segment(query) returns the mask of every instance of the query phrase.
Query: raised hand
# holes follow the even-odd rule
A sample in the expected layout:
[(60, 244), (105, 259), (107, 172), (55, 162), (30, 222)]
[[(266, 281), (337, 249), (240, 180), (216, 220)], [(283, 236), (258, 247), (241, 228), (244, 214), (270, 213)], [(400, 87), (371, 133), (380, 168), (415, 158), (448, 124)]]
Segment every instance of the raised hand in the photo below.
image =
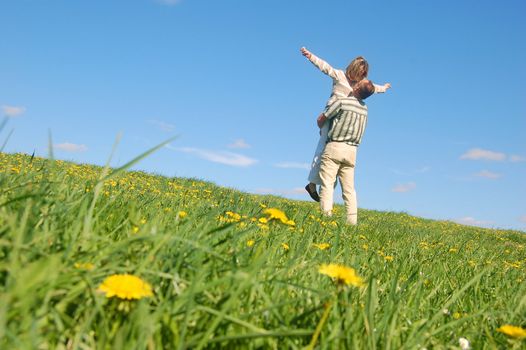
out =
[(311, 58), (311, 53), (304, 47), (303, 46), (300, 50), (303, 56), (304, 56), (309, 59)]

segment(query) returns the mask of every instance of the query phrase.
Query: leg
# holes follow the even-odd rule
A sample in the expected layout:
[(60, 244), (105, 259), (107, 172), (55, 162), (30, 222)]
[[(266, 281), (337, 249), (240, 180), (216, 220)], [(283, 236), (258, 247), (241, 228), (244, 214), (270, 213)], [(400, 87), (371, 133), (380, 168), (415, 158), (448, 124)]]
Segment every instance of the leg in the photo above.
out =
[(320, 177), (321, 179), (320, 204), (322, 212), (328, 215), (332, 215), (333, 202), (334, 188), (334, 184), (339, 168), (340, 164), (332, 155), (333, 148), (330, 142), (326, 147), (321, 159)]
[(353, 225), (357, 224), (357, 198), (354, 183), (354, 176), (356, 160), (356, 147), (352, 146), (347, 146), (348, 148), (345, 152), (345, 156), (343, 160), (338, 174), (342, 188), (342, 196), (345, 204), (347, 215), (347, 223)]
[(324, 150), (326, 145), (329, 127), (329, 122), (326, 122), (320, 130), (320, 137), (313, 159), (311, 165), (311, 169), (308, 178), (309, 182), (317, 185), (321, 185), (321, 181), (319, 173), (321, 164), (321, 156)]
[(347, 215), (347, 223), (353, 225), (357, 225), (357, 200), (356, 193), (354, 185), (354, 166), (344, 165), (340, 169), (338, 174), (342, 188), (342, 196), (345, 204)]

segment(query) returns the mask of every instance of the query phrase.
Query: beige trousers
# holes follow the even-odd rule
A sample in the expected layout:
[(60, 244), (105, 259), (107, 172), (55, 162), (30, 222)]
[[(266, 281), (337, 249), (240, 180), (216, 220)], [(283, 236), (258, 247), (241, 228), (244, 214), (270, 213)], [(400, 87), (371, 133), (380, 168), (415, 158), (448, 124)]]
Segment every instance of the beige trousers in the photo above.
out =
[(328, 215), (332, 215), (334, 188), (334, 184), (337, 176), (339, 178), (342, 189), (342, 196), (345, 204), (347, 215), (347, 223), (354, 225), (357, 223), (357, 199), (354, 184), (354, 174), (356, 159), (357, 147), (349, 145), (343, 142), (329, 142), (326, 146), (321, 158), (320, 179), (321, 177), (320, 204), (322, 212)]

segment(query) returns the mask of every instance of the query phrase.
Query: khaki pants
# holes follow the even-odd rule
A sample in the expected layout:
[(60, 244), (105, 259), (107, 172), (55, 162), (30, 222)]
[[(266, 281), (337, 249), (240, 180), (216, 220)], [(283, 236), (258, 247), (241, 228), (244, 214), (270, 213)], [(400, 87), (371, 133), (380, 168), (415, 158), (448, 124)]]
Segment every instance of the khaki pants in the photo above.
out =
[(343, 142), (329, 142), (326, 146), (321, 158), (320, 178), (321, 178), (320, 202), (321, 210), (327, 215), (332, 215), (334, 188), (334, 184), (337, 176), (339, 178), (342, 189), (342, 193), (347, 213), (347, 223), (355, 225), (357, 222), (357, 202), (356, 193), (354, 185), (354, 174), (356, 159), (357, 147), (349, 145)]

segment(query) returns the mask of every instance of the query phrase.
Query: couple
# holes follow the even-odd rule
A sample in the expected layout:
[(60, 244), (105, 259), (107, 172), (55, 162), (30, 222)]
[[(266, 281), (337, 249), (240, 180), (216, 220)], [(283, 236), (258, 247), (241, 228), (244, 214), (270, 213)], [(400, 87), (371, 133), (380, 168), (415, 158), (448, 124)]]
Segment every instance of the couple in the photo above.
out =
[[(305, 188), (313, 199), (320, 202), (322, 212), (327, 215), (332, 215), (334, 189), (337, 177), (339, 178), (347, 214), (347, 224), (357, 225), (357, 201), (354, 183), (354, 170), (356, 162), (357, 148), (361, 141), (367, 122), (367, 107), (363, 101), (374, 93), (384, 93), (390, 88), (391, 84), (376, 85), (367, 79), (368, 71), (368, 63), (363, 57), (359, 56), (352, 61), (345, 71), (335, 69), (303, 47), (300, 52), (319, 69), (333, 79), (332, 92), (325, 109), (318, 117), (317, 122), (320, 129), (320, 139), (313, 160), (309, 177), (309, 183)], [(319, 196), (316, 190), (317, 185), (321, 186)]]

